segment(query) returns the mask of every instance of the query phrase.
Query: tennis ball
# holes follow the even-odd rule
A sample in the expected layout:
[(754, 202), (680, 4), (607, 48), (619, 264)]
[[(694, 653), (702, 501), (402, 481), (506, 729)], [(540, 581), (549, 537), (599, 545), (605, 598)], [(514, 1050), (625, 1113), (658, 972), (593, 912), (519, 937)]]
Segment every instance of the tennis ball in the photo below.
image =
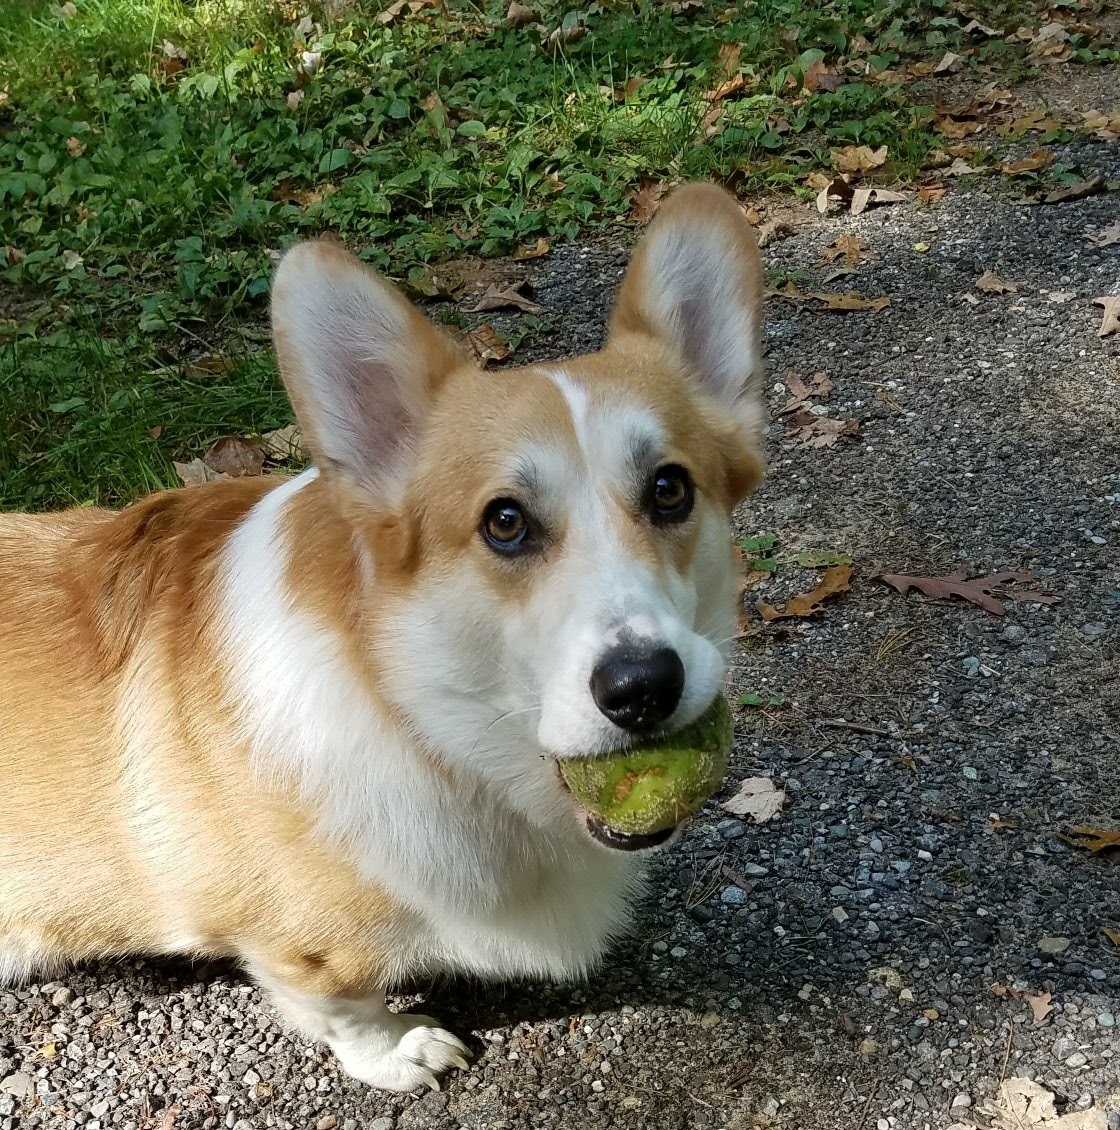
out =
[(612, 831), (627, 836), (647, 836), (673, 828), (698, 809), (717, 787), (727, 767), (732, 742), (732, 717), (726, 700), (721, 694), (698, 720), (682, 730), (657, 741), (635, 746), (607, 755), (590, 758), (567, 758), (559, 761), (561, 776), (576, 799)]

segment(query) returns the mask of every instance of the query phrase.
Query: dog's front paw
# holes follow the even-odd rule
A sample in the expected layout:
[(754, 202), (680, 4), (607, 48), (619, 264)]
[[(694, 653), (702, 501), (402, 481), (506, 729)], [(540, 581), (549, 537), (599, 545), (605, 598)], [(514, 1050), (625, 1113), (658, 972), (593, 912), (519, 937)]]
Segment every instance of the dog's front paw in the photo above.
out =
[(334, 1049), (345, 1070), (359, 1080), (379, 1088), (400, 1092), (409, 1092), (425, 1086), (440, 1090), (439, 1076), (454, 1067), (468, 1069), (469, 1049), (453, 1034), (438, 1026), (438, 1022), (432, 1018), (413, 1014), (396, 1014), (395, 1045), (386, 1048), (384, 1039), (375, 1039), (364, 1047), (356, 1043)]

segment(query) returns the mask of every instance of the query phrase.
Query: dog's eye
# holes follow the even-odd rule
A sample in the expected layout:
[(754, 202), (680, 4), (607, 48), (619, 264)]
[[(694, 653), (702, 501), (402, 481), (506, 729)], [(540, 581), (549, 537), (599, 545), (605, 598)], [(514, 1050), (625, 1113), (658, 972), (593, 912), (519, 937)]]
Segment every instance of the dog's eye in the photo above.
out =
[(651, 480), (650, 489), (650, 514), (654, 521), (665, 523), (680, 522), (687, 518), (692, 509), (694, 501), (694, 488), (687, 471), (682, 467), (675, 465), (667, 465), (658, 469)]
[(516, 552), (524, 546), (529, 535), (529, 523), (519, 504), (511, 499), (503, 498), (492, 501), (485, 510), (482, 523), (482, 530), (484, 538), (493, 549), (503, 553)]

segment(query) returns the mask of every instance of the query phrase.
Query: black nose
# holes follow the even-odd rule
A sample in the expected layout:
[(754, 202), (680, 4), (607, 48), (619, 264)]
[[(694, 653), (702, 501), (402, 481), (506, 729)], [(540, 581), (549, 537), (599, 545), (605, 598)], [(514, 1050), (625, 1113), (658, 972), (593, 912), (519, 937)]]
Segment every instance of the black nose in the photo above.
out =
[(679, 703), (685, 683), (684, 666), (678, 654), (670, 648), (661, 648), (646, 655), (637, 654), (631, 649), (619, 650), (608, 654), (593, 670), (590, 681), (591, 693), (600, 711), (618, 726), (632, 730), (649, 729), (668, 719)]

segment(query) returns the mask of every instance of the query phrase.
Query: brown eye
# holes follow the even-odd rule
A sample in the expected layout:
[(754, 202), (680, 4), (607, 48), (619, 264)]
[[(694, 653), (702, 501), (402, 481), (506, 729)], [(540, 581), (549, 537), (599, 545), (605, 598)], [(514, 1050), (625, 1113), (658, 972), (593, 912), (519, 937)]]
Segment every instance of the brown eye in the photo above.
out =
[(504, 553), (515, 553), (524, 546), (529, 534), (529, 523), (519, 504), (511, 499), (495, 499), (486, 509), (483, 516), (482, 529), (483, 536), (492, 549)]
[(694, 488), (687, 471), (678, 465), (667, 465), (658, 469), (652, 478), (649, 495), (650, 501), (649, 508), (651, 517), (655, 522), (664, 523), (680, 522), (687, 518), (692, 509), (694, 501)]

